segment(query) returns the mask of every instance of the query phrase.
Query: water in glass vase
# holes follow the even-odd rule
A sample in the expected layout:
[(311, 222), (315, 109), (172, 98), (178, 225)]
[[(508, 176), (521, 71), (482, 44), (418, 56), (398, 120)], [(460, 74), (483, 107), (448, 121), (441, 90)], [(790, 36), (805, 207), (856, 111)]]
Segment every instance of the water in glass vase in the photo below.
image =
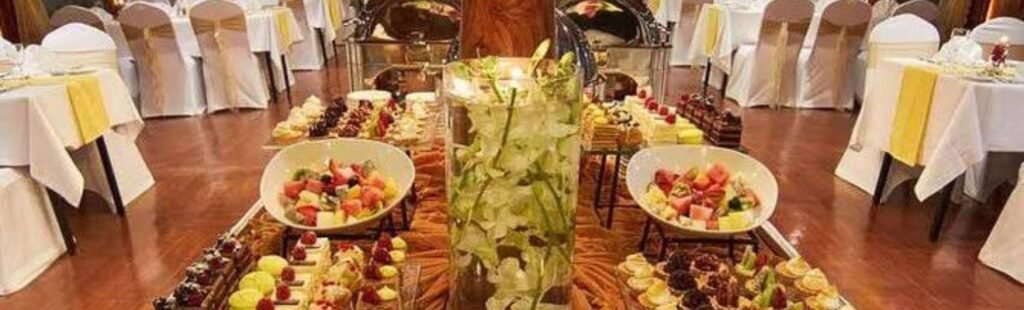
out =
[(449, 230), (451, 249), (451, 288), (448, 309), (568, 309), (571, 280), (575, 207), (577, 199), (579, 150), (579, 114), (582, 94), (579, 76), (571, 54), (558, 61), (523, 58), (489, 58), (466, 60), (449, 64), (445, 69), (443, 94), (447, 107), (448, 130), (447, 139)]

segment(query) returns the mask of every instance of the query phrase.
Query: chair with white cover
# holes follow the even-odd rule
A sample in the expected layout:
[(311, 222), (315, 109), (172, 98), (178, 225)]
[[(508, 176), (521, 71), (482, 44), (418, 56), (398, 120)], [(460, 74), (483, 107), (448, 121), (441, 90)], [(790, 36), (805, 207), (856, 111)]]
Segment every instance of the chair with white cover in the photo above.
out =
[(892, 16), (895, 16), (905, 14), (912, 14), (922, 18), (932, 24), (937, 29), (940, 34), (940, 38), (944, 37), (946, 34), (942, 26), (939, 6), (934, 2), (927, 0), (912, 0), (898, 5), (893, 11)]
[[(877, 0), (872, 6), (871, 20), (867, 31), (869, 35), (878, 24), (892, 16), (896, 8), (900, 4), (895, 0)], [(864, 43), (866, 48), (868, 41), (865, 37)]]
[(291, 48), (291, 52), (288, 56), (290, 67), (295, 70), (319, 70), (324, 66), (325, 60), (319, 50), (318, 37), (309, 22), (309, 16), (307, 10), (307, 6), (316, 5), (317, 0), (281, 0), (282, 5), (292, 10), (302, 34), (303, 40), (295, 43)]
[(53, 13), (50, 18), (50, 25), (52, 29), (55, 29), (70, 23), (81, 23), (105, 31), (104, 22), (100, 16), (95, 12), (89, 9), (75, 5), (68, 5), (62, 7)]
[(874, 68), (881, 59), (892, 57), (923, 58), (928, 58), (934, 55), (938, 50), (940, 37), (938, 32), (933, 25), (913, 14), (904, 14), (887, 19), (875, 26), (868, 36), (868, 50), (859, 54), (854, 72), (856, 98), (864, 98), (865, 79), (868, 75), (866, 71)]
[(87, 69), (108, 69), (118, 73), (119, 69), (117, 47), (112, 38), (100, 29), (80, 23), (68, 23), (48, 33), (41, 42), (41, 46), (53, 52), (59, 58), (61, 63), (66, 65), (70, 68), (75, 67)]
[(121, 10), (119, 20), (131, 47), (139, 71), (140, 99), (142, 117), (195, 115), (203, 112), (205, 108), (205, 100), (202, 93), (202, 82), (198, 65), (194, 59), (185, 55), (178, 43), (168, 12), (153, 4), (142, 2), (134, 2)]
[(851, 76), (856, 58), (871, 17), (871, 7), (865, 2), (858, 0), (838, 0), (828, 5), (822, 14), (820, 23), (815, 35), (814, 44), (809, 50), (803, 50), (798, 67), (798, 76), (800, 78), (799, 95), (795, 108), (828, 108), (845, 109), (853, 107), (854, 80)]
[(740, 106), (747, 107), (765, 105), (792, 105), (796, 99), (797, 81), (797, 63), (799, 54), (814, 13), (814, 4), (807, 0), (775, 0), (766, 5), (757, 45), (741, 45), (735, 53), (731, 75), (732, 77), (726, 91), (727, 96), (735, 99)]
[(701, 8), (705, 4), (713, 3), (713, 0), (681, 0), (680, 11), (674, 30), (672, 32), (672, 48), (671, 65), (690, 65), (689, 60), (689, 55), (690, 45), (694, 32)]
[(66, 250), (51, 204), (43, 187), (29, 176), (25, 167), (20, 168), (0, 168), (0, 228), (0, 267), (0, 297), (12, 294), (23, 288), (40, 275)]
[(192, 26), (196, 34), (204, 61), (202, 61), (208, 111), (213, 112), (225, 109), (244, 108), (266, 108), (269, 95), (267, 87), (263, 82), (258, 60), (251, 51), (248, 39), (245, 11), (232, 0), (206, 0), (193, 6), (189, 14)]
[(1007, 51), (1007, 59), (1020, 60), (1024, 60), (1024, 21), (1013, 17), (997, 17), (979, 25), (973, 29), (970, 35), (971, 39), (981, 45), (983, 50), (983, 55), (990, 55), (994, 45), (1005, 36), (1008, 42), (1011, 46)]

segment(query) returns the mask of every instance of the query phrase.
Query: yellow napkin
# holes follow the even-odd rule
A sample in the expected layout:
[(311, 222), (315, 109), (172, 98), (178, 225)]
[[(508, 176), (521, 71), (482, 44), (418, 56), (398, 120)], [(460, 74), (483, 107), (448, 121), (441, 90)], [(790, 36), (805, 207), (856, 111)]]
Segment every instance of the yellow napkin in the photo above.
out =
[(704, 39), (703, 49), (706, 56), (710, 56), (713, 55), (717, 46), (720, 26), (719, 23), (719, 19), (720, 9), (718, 5), (713, 4), (709, 6), (706, 24), (706, 33)]
[(289, 16), (290, 10), (286, 8), (279, 8), (274, 11), (275, 20), (274, 20), (277, 31), (279, 47), (283, 53), (288, 54), (290, 50), (290, 46), (293, 39), (291, 36), (291, 30), (289, 22)]
[(328, 12), (330, 16), (330, 22), (334, 29), (339, 29), (342, 24), (342, 18), (341, 5), (338, 0), (328, 0), (327, 2), (328, 8)]
[(69, 75), (67, 76), (39, 77), (26, 80), (26, 85), (53, 85), (62, 84), (66, 86), (68, 95), (83, 144), (87, 144), (98, 138), (111, 125), (107, 114), (99, 81), (95, 75)]
[(935, 86), (938, 75), (938, 69), (918, 66), (906, 66), (904, 69), (899, 96), (896, 108), (890, 143), (890, 153), (896, 159), (908, 165), (913, 166), (919, 162)]

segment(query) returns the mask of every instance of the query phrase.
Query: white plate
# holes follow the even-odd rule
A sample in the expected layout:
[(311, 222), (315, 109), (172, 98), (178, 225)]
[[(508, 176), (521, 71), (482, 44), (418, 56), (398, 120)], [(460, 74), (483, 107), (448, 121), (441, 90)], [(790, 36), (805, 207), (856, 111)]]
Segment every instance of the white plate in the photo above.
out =
[[(775, 177), (762, 163), (747, 155), (733, 150), (711, 146), (699, 145), (673, 145), (647, 148), (634, 155), (630, 160), (626, 176), (627, 187), (634, 199), (648, 215), (667, 225), (689, 232), (713, 235), (728, 235), (742, 233), (755, 229), (765, 223), (775, 210), (778, 198), (778, 186)], [(642, 198), (646, 192), (649, 184), (653, 182), (656, 171), (660, 169), (669, 169), (673, 171), (684, 171), (692, 167), (704, 168), (713, 163), (720, 163), (726, 166), (733, 175), (742, 174), (747, 185), (757, 193), (761, 205), (753, 211), (754, 219), (748, 228), (737, 230), (706, 230), (683, 226), (677, 222), (667, 221), (646, 205)]]
[[(393, 146), (380, 142), (358, 139), (340, 138), (331, 140), (299, 143), (283, 148), (268, 163), (261, 178), (260, 191), (261, 199), (267, 211), (277, 220), (291, 227), (299, 229), (326, 232), (350, 231), (361, 229), (377, 222), (383, 215), (387, 214), (403, 200), (411, 186), (415, 176), (415, 170), (412, 160), (401, 150)], [(373, 215), (355, 223), (326, 227), (313, 227), (294, 222), (285, 216), (285, 208), (281, 200), (283, 186), (295, 170), (310, 166), (323, 165), (329, 158), (344, 163), (360, 163), (367, 160), (372, 161), (383, 176), (395, 180), (398, 189), (397, 195), (385, 204), (384, 208)]]

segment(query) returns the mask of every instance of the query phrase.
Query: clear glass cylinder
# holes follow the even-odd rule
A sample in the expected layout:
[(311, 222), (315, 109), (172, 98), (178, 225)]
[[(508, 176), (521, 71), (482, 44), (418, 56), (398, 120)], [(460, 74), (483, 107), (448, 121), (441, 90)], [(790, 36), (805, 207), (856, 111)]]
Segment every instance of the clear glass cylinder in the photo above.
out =
[(490, 57), (449, 63), (445, 68), (442, 95), (446, 108), (447, 187), (451, 267), (451, 286), (448, 309), (568, 309), (571, 283), (574, 225), (578, 186), (580, 114), (582, 99), (581, 77), (572, 59), (532, 61), (528, 58), (500, 58)]

